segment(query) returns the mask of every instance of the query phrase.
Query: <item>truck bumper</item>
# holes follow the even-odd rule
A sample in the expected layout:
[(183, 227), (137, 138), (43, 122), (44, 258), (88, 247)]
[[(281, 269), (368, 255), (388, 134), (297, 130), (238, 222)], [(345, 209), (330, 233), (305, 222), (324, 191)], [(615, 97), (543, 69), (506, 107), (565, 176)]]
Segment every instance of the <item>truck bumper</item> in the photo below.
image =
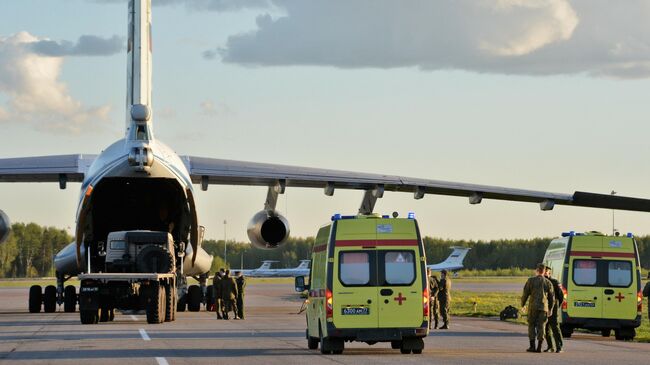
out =
[(379, 342), (400, 341), (406, 338), (422, 338), (427, 336), (428, 332), (428, 325), (423, 327), (415, 328), (365, 328), (359, 329), (337, 328), (331, 323), (327, 323), (327, 332), (329, 337), (341, 338), (348, 341), (373, 342)]
[(577, 318), (569, 317), (566, 313), (562, 313), (562, 324), (571, 326), (575, 328), (583, 328), (593, 330), (611, 329), (632, 328), (638, 328), (641, 324), (641, 317), (639, 314), (634, 320), (618, 319), (588, 318)]

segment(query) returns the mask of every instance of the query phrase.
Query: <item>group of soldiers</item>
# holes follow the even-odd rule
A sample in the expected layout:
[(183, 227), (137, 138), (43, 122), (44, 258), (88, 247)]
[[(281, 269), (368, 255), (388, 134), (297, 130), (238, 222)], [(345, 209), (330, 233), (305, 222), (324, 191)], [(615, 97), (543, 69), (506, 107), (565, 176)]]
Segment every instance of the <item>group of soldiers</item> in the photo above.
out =
[(538, 264), (534, 276), (528, 279), (524, 287), (523, 294), (521, 300), (522, 312), (528, 302), (527, 312), (528, 320), (528, 332), (530, 347), (525, 351), (532, 352), (542, 352), (542, 346), (545, 339), (547, 343), (547, 347), (543, 352), (554, 352), (558, 353), (563, 352), (563, 341), (558, 319), (559, 309), (561, 307), (564, 297), (560, 284), (556, 279), (551, 276), (551, 268), (542, 264)]
[(439, 316), (442, 317), (443, 324), (439, 329), (449, 329), (451, 294), (451, 279), (448, 278), (446, 269), (441, 271), (441, 278), (439, 279), (432, 273), (431, 269), (427, 269), (429, 281), (430, 308), (429, 313), (429, 328), (438, 329)]
[(240, 271), (235, 271), (235, 277), (230, 276), (230, 270), (226, 270), (222, 268), (214, 275), (213, 284), (215, 296), (215, 310), (217, 314), (217, 318), (228, 320), (230, 311), (234, 313), (234, 319), (244, 319), (244, 294), (246, 283), (246, 279)]

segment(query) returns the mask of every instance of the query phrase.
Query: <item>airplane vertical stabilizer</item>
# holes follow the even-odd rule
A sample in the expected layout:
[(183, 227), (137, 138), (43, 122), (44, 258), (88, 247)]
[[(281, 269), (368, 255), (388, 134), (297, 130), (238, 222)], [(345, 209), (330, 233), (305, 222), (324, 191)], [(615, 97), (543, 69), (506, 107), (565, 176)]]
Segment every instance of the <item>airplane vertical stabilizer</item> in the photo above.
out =
[(152, 111), (151, 103), (152, 55), (151, 28), (151, 0), (129, 0), (129, 21), (127, 53), (127, 78), (126, 139), (136, 139), (136, 134), (132, 132), (136, 126), (144, 127), (143, 134), (147, 140), (151, 139)]

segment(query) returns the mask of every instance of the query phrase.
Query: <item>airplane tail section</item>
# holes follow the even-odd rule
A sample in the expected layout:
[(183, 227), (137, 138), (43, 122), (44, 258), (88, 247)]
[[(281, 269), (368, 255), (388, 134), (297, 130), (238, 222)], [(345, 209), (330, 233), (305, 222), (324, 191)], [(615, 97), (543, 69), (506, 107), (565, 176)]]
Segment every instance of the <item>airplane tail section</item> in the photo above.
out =
[(268, 270), (270, 269), (273, 262), (276, 262), (271, 260), (265, 260), (267, 261), (263, 261), (262, 264), (257, 270)]
[(301, 260), (299, 266), (295, 269), (309, 269), (310, 264), (311, 260)]
[(433, 265), (429, 265), (427, 266), (433, 270), (444, 270), (442, 269), (451, 270), (458, 270), (464, 268), (463, 262), (466, 256), (470, 249), (465, 247), (452, 246), (453, 251), (443, 262)]
[(129, 0), (129, 10), (127, 56), (127, 94), (126, 139), (152, 140), (151, 123), (152, 110), (151, 108), (152, 64), (151, 21), (151, 0)]

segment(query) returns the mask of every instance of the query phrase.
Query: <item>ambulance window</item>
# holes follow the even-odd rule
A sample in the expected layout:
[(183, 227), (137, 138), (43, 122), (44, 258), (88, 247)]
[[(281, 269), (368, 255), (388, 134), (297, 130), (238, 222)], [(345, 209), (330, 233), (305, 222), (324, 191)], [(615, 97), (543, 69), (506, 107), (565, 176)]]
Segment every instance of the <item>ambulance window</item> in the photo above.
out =
[(339, 277), (342, 284), (348, 286), (361, 286), (369, 284), (370, 280), (370, 257), (368, 252), (341, 252), (339, 260), (340, 265), (339, 268)]
[(608, 278), (609, 286), (618, 287), (628, 287), (632, 282), (632, 266), (631, 262), (625, 261), (609, 261), (608, 264)]
[(573, 264), (573, 279), (576, 285), (595, 285), (597, 281), (597, 262), (594, 260), (575, 260)]
[(392, 251), (390, 252), (386, 252), (384, 257), (385, 267), (385, 281), (387, 285), (410, 285), (415, 280), (415, 274), (414, 255), (413, 251)]

